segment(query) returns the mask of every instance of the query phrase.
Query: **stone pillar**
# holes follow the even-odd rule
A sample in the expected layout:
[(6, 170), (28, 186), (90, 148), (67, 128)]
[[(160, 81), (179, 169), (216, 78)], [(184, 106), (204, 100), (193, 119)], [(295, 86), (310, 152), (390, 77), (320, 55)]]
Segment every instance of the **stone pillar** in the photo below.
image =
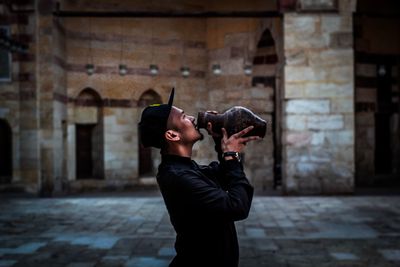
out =
[(59, 133), (61, 128), (61, 121), (58, 120), (59, 116), (59, 110), (55, 105), (55, 100), (56, 90), (62, 82), (59, 78), (57, 65), (55, 65), (54, 54), (56, 52), (57, 40), (55, 32), (58, 30), (54, 25), (52, 13), (54, 4), (52, 0), (41, 0), (37, 1), (36, 12), (36, 29), (37, 61), (36, 59), (37, 72), (36, 70), (39, 113), (40, 159), (40, 192), (42, 196), (50, 196), (56, 188), (60, 192), (61, 186), (60, 173), (62, 169), (62, 153), (58, 153), (62, 147), (62, 139)]
[[(337, 12), (288, 13), (284, 14), (284, 52), (286, 60), (284, 70), (283, 166), (283, 185), (285, 193), (292, 194), (348, 193), (354, 190), (354, 78), (353, 71), (354, 67), (352, 41), (352, 13), (355, 3), (349, 0), (340, 0)], [(328, 2), (323, 0), (314, 2)]]
[(15, 117), (18, 121), (15, 123), (19, 125), (19, 145), (16, 150), (14, 162), (19, 161), (20, 170), (19, 174), (13, 182), (20, 183), (26, 192), (32, 193), (36, 193), (39, 187), (37, 187), (40, 175), (40, 161), (39, 138), (39, 133), (38, 128), (39, 120), (38, 116), (39, 112), (37, 103), (38, 95), (36, 80), (36, 44), (36, 18), (34, 14), (28, 14), (24, 17), (21, 27), (19, 29), (21, 34), (26, 34), (28, 40), (26, 43), (29, 47), (26, 55), (20, 57), (16, 77), (19, 77), (12, 83), (17, 85), (15, 89), (19, 94), (17, 99), (19, 100), (19, 117)]

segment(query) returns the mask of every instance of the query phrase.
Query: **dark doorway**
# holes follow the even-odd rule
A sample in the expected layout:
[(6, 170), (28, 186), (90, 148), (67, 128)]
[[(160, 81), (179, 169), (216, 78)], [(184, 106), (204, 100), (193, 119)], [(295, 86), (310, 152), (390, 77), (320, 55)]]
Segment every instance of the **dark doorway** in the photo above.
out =
[[(392, 170), (391, 136), (390, 125), (391, 127), (390, 120), (392, 113), (392, 98), (391, 89), (392, 85), (391, 70), (390, 66), (386, 65), (380, 65), (379, 63), (377, 73), (378, 73), (377, 80), (377, 111), (375, 114), (375, 170), (376, 174), (390, 174)], [(379, 69), (383, 69), (386, 71), (379, 71)]]
[(80, 124), (76, 124), (76, 143), (77, 175), (77, 179), (88, 179), (93, 178), (93, 164), (92, 145), (93, 128), (97, 125), (93, 124), (86, 124), (88, 125)]
[(0, 183), (10, 183), (12, 178), (12, 132), (10, 127), (6, 121), (2, 120), (0, 120)]
[(141, 175), (151, 174), (152, 170), (153, 170), (152, 165), (153, 165), (152, 160), (152, 155), (151, 157), (152, 150), (151, 148), (147, 148), (140, 144), (139, 153), (139, 163), (140, 161), (139, 168), (139, 175), (143, 176)]
[(357, 12), (353, 14), (354, 38), (355, 72), (355, 133), (356, 185), (357, 189), (364, 189), (390, 192), (394, 189), (400, 189), (400, 110), (399, 91), (400, 85), (399, 81), (400, 73), (400, 40), (398, 33), (400, 29), (400, 15), (398, 7), (398, 1), (392, 0), (382, 0), (378, 6), (374, 0), (357, 1)]

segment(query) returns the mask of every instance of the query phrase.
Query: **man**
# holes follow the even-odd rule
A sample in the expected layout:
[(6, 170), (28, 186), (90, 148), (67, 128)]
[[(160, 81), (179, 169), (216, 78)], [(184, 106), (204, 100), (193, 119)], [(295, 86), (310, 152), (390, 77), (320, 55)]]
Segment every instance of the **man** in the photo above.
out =
[(213, 136), (216, 143), (216, 149), (219, 154), (220, 163), (214, 162), (207, 166), (201, 166), (191, 160), (193, 144), (202, 139), (202, 135), (196, 128), (194, 117), (186, 115), (184, 111), (172, 105), (174, 94), (174, 89), (172, 89), (168, 104), (157, 105), (151, 105), (143, 111), (139, 128), (141, 141), (145, 147), (152, 146), (161, 149), (162, 161), (158, 169), (157, 180), (174, 228), (177, 233), (175, 247), (177, 254), (171, 263), (169, 267), (194, 267), (198, 266), (207, 267), (213, 266), (224, 267), (237, 267), (239, 259), (238, 243), (234, 221), (242, 220), (247, 218), (251, 205), (253, 193), (253, 188), (244, 174), (242, 165), (238, 156), (247, 142), (260, 139), (254, 136), (242, 137), (251, 130), (252, 126), (245, 129), (229, 137), (223, 128), (223, 137), (214, 134), (211, 129), (212, 125), (208, 124), (208, 132)]

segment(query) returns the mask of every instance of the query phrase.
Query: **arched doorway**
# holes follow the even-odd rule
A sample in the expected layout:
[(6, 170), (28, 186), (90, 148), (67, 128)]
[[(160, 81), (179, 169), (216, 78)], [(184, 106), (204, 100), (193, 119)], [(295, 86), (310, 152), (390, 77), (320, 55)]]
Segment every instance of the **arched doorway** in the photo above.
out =
[(387, 187), (400, 186), (400, 102), (399, 98), (400, 57), (400, 12), (397, 6), (399, 1), (385, 0), (378, 2), (370, 0), (357, 1), (357, 11), (354, 15), (354, 21), (355, 87), (355, 130), (356, 136), (355, 140), (356, 148), (356, 187)]
[(75, 103), (75, 114), (76, 136), (76, 175), (77, 179), (100, 179), (104, 178), (104, 137), (103, 128), (102, 101), (100, 95), (94, 90), (90, 88), (85, 88), (78, 96)]
[(0, 184), (9, 183), (11, 182), (12, 178), (12, 132), (11, 128), (7, 122), (6, 120), (0, 119)]
[[(266, 147), (256, 149), (263, 149), (259, 153), (266, 154), (267, 162), (263, 162), (266, 171), (261, 176), (262, 181), (254, 181), (257, 186), (261, 186), (264, 191), (281, 185), (281, 135), (282, 135), (280, 127), (281, 107), (281, 98), (279, 88), (279, 84), (277, 81), (277, 74), (279, 70), (278, 65), (278, 59), (276, 43), (269, 28), (266, 28), (262, 33), (258, 41), (253, 61), (253, 69), (252, 86), (257, 88), (262, 87), (265, 92), (269, 96), (265, 103), (264, 116), (268, 122), (268, 133), (265, 137), (263, 143)], [(271, 23), (270, 27), (275, 24)]]
[[(157, 153), (154, 148), (147, 148), (143, 146), (139, 139), (139, 176), (151, 176), (155, 174), (154, 162), (156, 153)], [(162, 103), (161, 96), (151, 89), (149, 89), (140, 96), (138, 103), (138, 105), (142, 110), (149, 105), (158, 103)]]

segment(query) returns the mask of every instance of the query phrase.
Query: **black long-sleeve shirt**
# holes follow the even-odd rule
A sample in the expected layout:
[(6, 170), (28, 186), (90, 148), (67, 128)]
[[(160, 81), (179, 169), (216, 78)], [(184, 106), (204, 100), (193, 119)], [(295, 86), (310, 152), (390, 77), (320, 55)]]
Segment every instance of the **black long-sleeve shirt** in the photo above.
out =
[(207, 166), (201, 166), (189, 158), (172, 155), (164, 155), (157, 174), (157, 180), (169, 214), (171, 222), (177, 234), (175, 246), (177, 254), (171, 263), (171, 267), (181, 266), (190, 267), (200, 266), (237, 267), (239, 256), (238, 243), (234, 221), (245, 219), (248, 215), (253, 197), (253, 188), (245, 176), (241, 163), (235, 160), (224, 161), (220, 163), (214, 162)]

